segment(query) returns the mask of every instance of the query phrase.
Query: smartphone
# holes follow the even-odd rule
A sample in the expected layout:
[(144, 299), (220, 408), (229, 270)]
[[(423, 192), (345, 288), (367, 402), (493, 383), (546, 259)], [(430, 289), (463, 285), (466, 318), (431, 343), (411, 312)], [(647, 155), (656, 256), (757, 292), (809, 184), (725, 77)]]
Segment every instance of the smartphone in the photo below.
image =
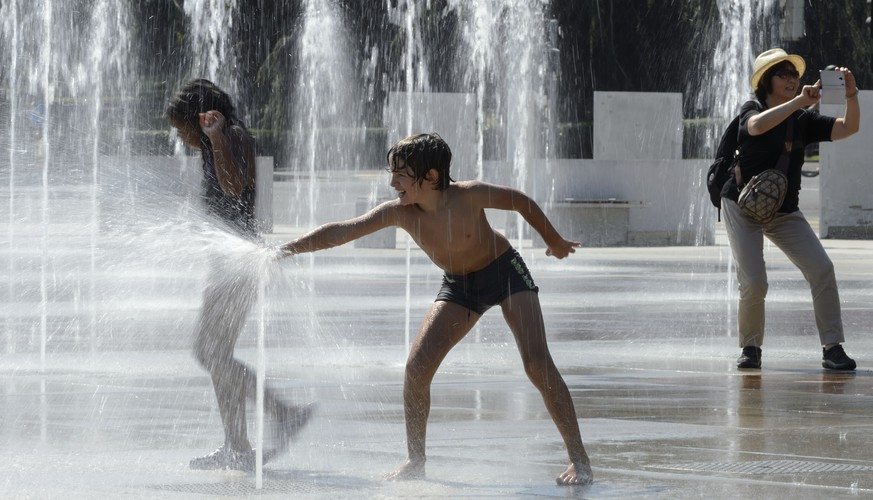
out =
[(820, 70), (821, 90), (822, 97), (820, 101), (821, 104), (843, 104), (845, 101), (845, 82), (842, 72), (834, 70)]

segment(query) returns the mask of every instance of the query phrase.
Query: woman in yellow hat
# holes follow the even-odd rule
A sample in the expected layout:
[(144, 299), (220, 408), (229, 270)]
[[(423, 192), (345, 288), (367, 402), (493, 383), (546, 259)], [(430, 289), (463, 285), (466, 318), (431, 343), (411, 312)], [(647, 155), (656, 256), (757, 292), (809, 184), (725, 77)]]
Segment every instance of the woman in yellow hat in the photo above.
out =
[[(736, 268), (740, 294), (738, 308), (739, 341), (742, 352), (737, 368), (760, 368), (765, 321), (764, 303), (768, 287), (762, 241), (766, 237), (776, 246), (801, 270), (811, 289), (816, 323), (823, 350), (822, 367), (833, 370), (855, 370), (856, 364), (843, 350), (844, 337), (838, 290), (832, 262), (798, 206), (805, 146), (810, 143), (843, 139), (859, 131), (860, 113), (855, 78), (847, 68), (838, 67), (845, 80), (845, 105), (843, 116), (836, 118), (812, 112), (807, 109), (821, 100), (820, 81), (813, 85), (801, 85), (800, 79), (807, 67), (803, 58), (776, 48), (761, 53), (754, 62), (751, 83), (756, 99), (745, 102), (740, 110), (739, 153), (733, 177), (727, 182), (722, 193), (724, 218)], [(747, 181), (765, 170), (775, 168), (784, 153), (787, 164), (787, 193), (774, 219), (764, 223), (756, 222), (742, 211), (737, 204), (740, 192)]]

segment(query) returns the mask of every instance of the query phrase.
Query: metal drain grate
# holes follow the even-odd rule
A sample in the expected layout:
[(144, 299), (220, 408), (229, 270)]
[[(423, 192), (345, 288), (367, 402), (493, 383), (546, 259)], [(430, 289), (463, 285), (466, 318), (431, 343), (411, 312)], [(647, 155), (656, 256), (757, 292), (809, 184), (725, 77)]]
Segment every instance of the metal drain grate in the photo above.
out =
[(724, 463), (715, 462), (705, 463), (690, 463), (673, 465), (657, 466), (660, 468), (677, 470), (734, 473), (739, 474), (790, 474), (824, 472), (844, 472), (873, 471), (873, 466), (836, 463), (815, 462), (788, 460), (771, 460), (767, 461), (736, 462)]
[(163, 491), (232, 497), (243, 497), (256, 496), (262, 494), (291, 493), (324, 493), (344, 491), (348, 491), (348, 488), (339, 488), (318, 484), (284, 480), (264, 480), (262, 489), (256, 489), (253, 481), (203, 483), (154, 485), (149, 488)]

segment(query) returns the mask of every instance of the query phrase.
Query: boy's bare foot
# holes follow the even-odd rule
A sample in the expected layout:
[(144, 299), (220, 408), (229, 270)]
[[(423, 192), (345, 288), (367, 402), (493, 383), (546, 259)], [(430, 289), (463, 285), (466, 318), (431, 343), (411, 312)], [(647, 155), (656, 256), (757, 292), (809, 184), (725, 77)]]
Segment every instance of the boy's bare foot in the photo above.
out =
[(565, 472), (556, 478), (557, 485), (590, 485), (593, 481), (593, 472), (588, 464), (576, 463), (571, 463)]
[(417, 461), (410, 459), (396, 470), (385, 475), (384, 479), (388, 481), (397, 481), (421, 479), (425, 479), (425, 460)]

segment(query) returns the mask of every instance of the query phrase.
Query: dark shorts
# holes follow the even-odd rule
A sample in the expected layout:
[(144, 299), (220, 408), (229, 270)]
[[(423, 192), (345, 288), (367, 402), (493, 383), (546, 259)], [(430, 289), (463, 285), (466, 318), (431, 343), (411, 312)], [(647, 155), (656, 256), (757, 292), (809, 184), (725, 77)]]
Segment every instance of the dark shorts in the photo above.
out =
[(491, 307), (500, 303), (515, 292), (530, 291), (538, 292), (538, 288), (535, 284), (524, 262), (515, 248), (511, 248), (481, 270), (464, 275), (455, 275), (445, 274), (442, 281), (442, 286), (435, 300), (455, 303), (471, 310), (481, 315)]

